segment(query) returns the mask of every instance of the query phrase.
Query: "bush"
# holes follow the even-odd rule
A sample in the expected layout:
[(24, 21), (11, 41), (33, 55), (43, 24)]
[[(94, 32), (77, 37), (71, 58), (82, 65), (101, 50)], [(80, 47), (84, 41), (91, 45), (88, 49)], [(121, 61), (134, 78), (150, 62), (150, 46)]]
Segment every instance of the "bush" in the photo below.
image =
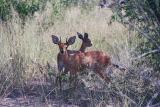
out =
[[(159, 72), (160, 68), (160, 52), (159, 54), (160, 48), (160, 25), (160, 16), (159, 18), (160, 13), (160, 9), (159, 4), (160, 6), (160, 1), (156, 0), (155, 1), (147, 0), (128, 0), (128, 2), (126, 2), (125, 6), (117, 6), (114, 10), (115, 14), (116, 15), (112, 17), (115, 19), (118, 17), (118, 19), (116, 19), (126, 25), (129, 25), (131, 29), (131, 30), (135, 30), (139, 34), (138, 36), (141, 40), (138, 47), (136, 49), (140, 55), (136, 55), (139, 56), (136, 58), (141, 59), (144, 57), (147, 59), (147, 63), (153, 67), (155, 72)], [(122, 12), (123, 10), (124, 12), (124, 13)]]
[(9, 0), (1, 0), (0, 3), (0, 18), (3, 22), (4, 21), (8, 20), (10, 16), (11, 10), (10, 4), (11, 4)]
[(0, 3), (0, 9), (1, 13), (0, 14), (0, 18), (2, 21), (6, 21), (10, 19), (11, 18), (11, 14), (12, 8), (10, 7), (14, 7), (13, 8), (19, 15), (23, 20), (28, 16), (31, 16), (37, 11), (44, 9), (44, 8), (46, 4), (47, 0), (43, 1), (45, 0), (39, 0), (37, 1), (33, 0), (29, 1), (25, 0), (27, 1), (15, 0), (1, 0)]

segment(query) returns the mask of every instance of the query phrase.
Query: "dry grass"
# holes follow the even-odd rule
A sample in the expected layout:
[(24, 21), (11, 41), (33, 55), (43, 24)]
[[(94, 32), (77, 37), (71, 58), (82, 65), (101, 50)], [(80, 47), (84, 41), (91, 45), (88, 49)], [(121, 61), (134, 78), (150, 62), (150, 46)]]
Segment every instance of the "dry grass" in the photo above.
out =
[[(41, 65), (46, 64), (47, 61), (53, 64), (56, 64), (56, 56), (58, 52), (58, 47), (51, 42), (51, 34), (61, 36), (65, 42), (65, 38), (69, 36), (76, 35), (76, 32), (87, 32), (93, 43), (93, 47), (88, 50), (101, 50), (105, 51), (111, 55), (116, 61), (126, 64), (128, 63), (128, 49), (129, 47), (127, 43), (128, 42), (127, 38), (129, 34), (128, 30), (122, 25), (116, 22), (108, 26), (112, 13), (110, 9), (102, 9), (96, 8), (89, 12), (83, 12), (80, 8), (76, 7), (71, 8), (67, 10), (63, 13), (64, 20), (54, 20), (52, 23), (52, 18), (51, 14), (52, 12), (52, 8), (49, 3), (47, 7), (43, 13), (39, 12), (35, 13), (35, 18), (28, 18), (24, 26), (21, 23), (21, 21), (17, 14), (13, 10), (13, 16), (12, 20), (11, 20), (6, 23), (0, 23), (1, 30), (0, 45), (1, 43), (0, 61), (2, 65), (13, 59), (14, 56), (18, 54), (18, 55), (22, 56), (27, 67), (28, 70), (32, 63), (30, 62), (33, 61), (43, 64)], [(77, 41), (72, 47), (71, 45), (70, 49), (75, 49), (75, 50), (79, 49), (81, 42), (77, 37)], [(125, 53), (127, 57), (123, 57)]]
[[(56, 46), (52, 44), (50, 36), (53, 34), (60, 36), (63, 36), (63, 41), (68, 36), (76, 35), (76, 32), (85, 32), (89, 33), (89, 35), (94, 45), (90, 48), (96, 50), (102, 50), (107, 52), (113, 56), (118, 56), (123, 62), (125, 61), (122, 55), (120, 54), (129, 54), (126, 52), (128, 52), (127, 48), (129, 47), (127, 41), (128, 43), (128, 36), (130, 35), (127, 29), (122, 25), (116, 22), (115, 22), (110, 25), (108, 25), (112, 13), (110, 9), (102, 9), (96, 8), (90, 12), (83, 12), (80, 8), (74, 7), (69, 9), (63, 14), (64, 20), (57, 20), (51, 23), (52, 18), (51, 17), (52, 9), (49, 5), (45, 12), (41, 13), (36, 13), (34, 18), (30, 19), (31, 18), (28, 18), (24, 27), (22, 27), (21, 22), (17, 15), (15, 13), (14, 16), (15, 16), (11, 21), (6, 24), (1, 23), (1, 45), (2, 43), (1, 59), (5, 58), (4, 59), (3, 62), (8, 59), (10, 58), (10, 53), (16, 53), (15, 50), (18, 50), (22, 55), (26, 57), (26, 59), (39, 60), (43, 62), (49, 61), (50, 62), (55, 63), (56, 55), (58, 51)], [(77, 43), (74, 44), (71, 49), (78, 49), (80, 46), (80, 41), (77, 37)], [(48, 24), (53, 24), (54, 25), (50, 25)], [(128, 62), (127, 60), (125, 63)]]
[[(17, 14), (13, 10), (13, 16), (12, 20), (11, 20), (6, 23), (0, 23), (0, 29), (1, 34), (0, 37), (0, 66), (1, 76), (6, 78), (0, 78), (0, 85), (3, 86), (0, 91), (0, 93), (7, 92), (8, 88), (15, 87), (23, 87), (25, 83), (26, 85), (28, 80), (32, 80), (36, 79), (39, 81), (45, 81), (44, 78), (48, 78), (48, 74), (51, 73), (55, 74), (56, 70), (56, 56), (58, 52), (58, 47), (52, 43), (51, 38), (51, 34), (62, 36), (64, 42), (66, 37), (76, 35), (76, 32), (87, 32), (93, 43), (93, 46), (87, 50), (101, 50), (105, 52), (110, 54), (114, 63), (122, 64), (128, 67), (131, 66), (131, 56), (130, 52), (133, 50), (129, 43), (133, 38), (136, 45), (136, 39), (132, 36), (136, 34), (133, 32), (129, 32), (121, 23), (113, 22), (110, 26), (109, 24), (112, 13), (111, 9), (103, 9), (95, 8), (91, 11), (87, 12), (86, 11), (82, 11), (80, 7), (74, 7), (64, 10), (62, 18), (54, 20), (52, 18), (52, 14), (53, 10), (51, 5), (48, 4), (44, 12), (36, 12), (34, 18), (27, 18), (24, 27), (21, 23), (21, 21)], [(81, 42), (77, 37), (77, 42), (72, 46), (68, 49), (75, 49), (75, 50), (79, 49)], [(119, 90), (123, 89), (124, 87), (123, 85), (119, 85), (118, 82), (113, 85), (118, 86)], [(47, 68), (47, 61), (55, 68), (51, 69)], [(124, 77), (115, 78), (114, 82), (119, 81), (121, 82)]]

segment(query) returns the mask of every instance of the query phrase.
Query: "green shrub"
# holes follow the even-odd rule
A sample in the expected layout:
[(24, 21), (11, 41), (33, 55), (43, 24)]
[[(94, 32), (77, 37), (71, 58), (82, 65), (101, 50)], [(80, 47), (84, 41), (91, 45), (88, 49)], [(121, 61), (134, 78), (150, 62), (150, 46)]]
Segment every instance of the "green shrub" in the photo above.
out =
[[(133, 30), (137, 31), (141, 40), (141, 42), (137, 48), (136, 48), (139, 53), (140, 54), (147, 53), (153, 50), (158, 49), (159, 49), (160, 45), (160, 23), (160, 1), (158, 0), (153, 1), (149, 0), (128, 0), (126, 3), (126, 5), (124, 7), (118, 6), (114, 9), (115, 14), (114, 19), (118, 17), (117, 21), (118, 20), (125, 24), (130, 26), (131, 30)], [(153, 53), (149, 54), (146, 54), (145, 56), (147, 60), (147, 63), (153, 67), (155, 71), (159, 71), (160, 69), (160, 53)], [(126, 12), (123, 14), (122, 15), (122, 10)], [(141, 57), (140, 57), (141, 59), (143, 58)], [(139, 56), (138, 54), (137, 56)]]
[(9, 0), (0, 0), (0, 19), (3, 21), (5, 21), (9, 19), (11, 11), (11, 7), (10, 4), (11, 4)]
[(46, 4), (47, 0), (36, 0), (38, 1), (34, 0), (29, 1), (25, 0), (27, 1), (15, 0), (1, 0), (0, 3), (0, 18), (2, 21), (6, 21), (11, 18), (11, 11), (12, 11), (11, 7), (13, 7), (14, 10), (19, 14), (20, 18), (24, 19), (23, 20), (28, 16), (32, 16), (36, 11), (43, 10)]

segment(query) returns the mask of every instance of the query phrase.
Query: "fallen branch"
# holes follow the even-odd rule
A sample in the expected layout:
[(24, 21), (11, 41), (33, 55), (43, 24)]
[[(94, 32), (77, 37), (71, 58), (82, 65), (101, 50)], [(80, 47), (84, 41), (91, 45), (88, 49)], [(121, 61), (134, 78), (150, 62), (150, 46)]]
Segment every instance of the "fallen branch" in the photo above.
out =
[(136, 102), (126, 95), (124, 94), (120, 91), (119, 94), (123, 97), (124, 97), (134, 104), (137, 105), (138, 105)]
[[(118, 89), (117, 87), (116, 88), (117, 89), (115, 92), (117, 95), (120, 95), (121, 97), (123, 97), (129, 100), (131, 103), (135, 104), (137, 106), (138, 104), (132, 99), (121, 91), (120, 91), (120, 89)], [(117, 91), (117, 90), (119, 90)]]

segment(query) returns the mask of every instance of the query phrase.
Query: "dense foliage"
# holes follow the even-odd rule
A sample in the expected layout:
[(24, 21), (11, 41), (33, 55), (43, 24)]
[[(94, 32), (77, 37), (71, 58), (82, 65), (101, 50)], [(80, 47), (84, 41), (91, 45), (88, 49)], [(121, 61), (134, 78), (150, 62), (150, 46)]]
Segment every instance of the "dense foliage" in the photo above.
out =
[(88, 1), (82, 0), (1, 0), (0, 3), (0, 20), (5, 21), (9, 20), (12, 16), (12, 10), (16, 11), (23, 20), (28, 16), (33, 16), (35, 12), (43, 10), (45, 7), (47, 2), (50, 1), (48, 2), (52, 3), (54, 12), (53, 14), (58, 15), (62, 12), (61, 10), (68, 7), (81, 5), (82, 7), (86, 9), (87, 8), (91, 8), (93, 3), (97, 2), (95, 1), (97, 0), (86, 0)]
[(31, 16), (37, 11), (38, 11), (44, 8), (46, 3), (46, 1), (44, 0), (33, 0), (29, 1), (13, 0), (1, 0), (0, 3), (0, 19), (3, 21), (5, 21), (11, 18), (12, 16), (11, 14), (12, 10), (15, 10), (19, 15), (22, 19), (25, 19), (25, 17), (30, 15)]
[(160, 1), (158, 0), (128, 0), (125, 5), (121, 6), (116, 6), (115, 10), (114, 10), (116, 14), (115, 15), (113, 18), (115, 19), (116, 18), (120, 21), (126, 25), (129, 25), (132, 30), (136, 30), (138, 32), (139, 36), (139, 37), (142, 41), (141, 42), (137, 48), (137, 51), (139, 51), (138, 59), (142, 59), (144, 57), (148, 57), (145, 59), (148, 59), (149, 65), (152, 65), (155, 71), (159, 71), (157, 73), (159, 72), (160, 68), (160, 52), (159, 54), (160, 46), (160, 24)]

